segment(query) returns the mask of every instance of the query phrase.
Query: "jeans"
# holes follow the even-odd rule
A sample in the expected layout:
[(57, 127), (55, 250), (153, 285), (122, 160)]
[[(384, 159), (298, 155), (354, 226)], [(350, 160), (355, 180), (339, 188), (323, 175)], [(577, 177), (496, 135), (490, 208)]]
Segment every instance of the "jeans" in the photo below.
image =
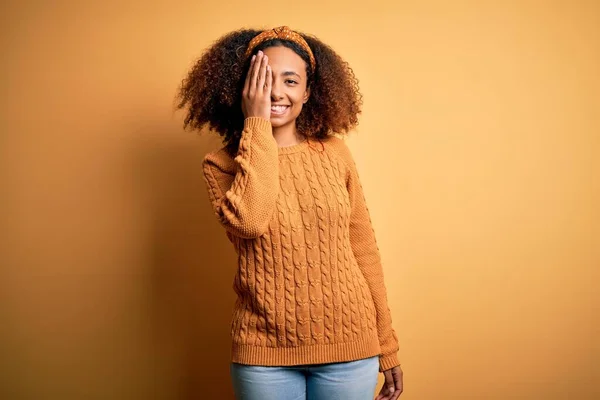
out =
[(230, 369), (234, 391), (237, 400), (357, 400), (373, 400), (379, 372), (379, 356), (350, 362), (280, 367), (273, 367), (255, 366), (232, 363)]

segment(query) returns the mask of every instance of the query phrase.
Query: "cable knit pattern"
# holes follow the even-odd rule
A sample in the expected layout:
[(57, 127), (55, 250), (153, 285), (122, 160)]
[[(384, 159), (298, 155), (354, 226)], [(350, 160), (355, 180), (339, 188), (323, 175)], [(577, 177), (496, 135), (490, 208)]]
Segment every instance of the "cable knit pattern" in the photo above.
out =
[(245, 120), (238, 153), (233, 159), (222, 149), (207, 155), (203, 164), (204, 175), (215, 214), (224, 227), (238, 255), (238, 269), (233, 283), (237, 296), (231, 325), (233, 362), (254, 365), (299, 365), (350, 361), (380, 355), (380, 371), (400, 365), (397, 358), (398, 342), (392, 326), (378, 247), (355, 164), (348, 148), (342, 140), (333, 136), (321, 141), (308, 141), (289, 147), (278, 148), (273, 136), (270, 122), (256, 116)]

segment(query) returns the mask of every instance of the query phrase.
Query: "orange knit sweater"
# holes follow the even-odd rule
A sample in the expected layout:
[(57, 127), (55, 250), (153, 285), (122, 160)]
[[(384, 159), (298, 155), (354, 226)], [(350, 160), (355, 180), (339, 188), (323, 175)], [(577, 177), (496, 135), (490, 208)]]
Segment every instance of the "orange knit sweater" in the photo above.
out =
[(238, 254), (238, 269), (233, 283), (237, 296), (231, 325), (233, 362), (254, 365), (274, 366), (345, 362), (380, 355), (380, 371), (400, 365), (397, 358), (398, 344), (391, 322), (379, 252), (354, 161), (344, 142), (333, 136), (320, 142), (311, 140), (289, 147), (278, 148), (269, 121), (256, 117), (246, 118), (237, 156), (232, 159), (224, 149), (208, 154), (204, 160), (203, 170), (213, 208)]

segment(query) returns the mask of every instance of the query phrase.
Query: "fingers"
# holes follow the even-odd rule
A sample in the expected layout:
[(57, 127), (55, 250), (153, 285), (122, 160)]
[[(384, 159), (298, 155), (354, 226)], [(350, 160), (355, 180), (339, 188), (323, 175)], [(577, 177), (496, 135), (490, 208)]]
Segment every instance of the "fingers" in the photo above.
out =
[(267, 56), (263, 54), (258, 73), (257, 82), (257, 87), (259, 90), (265, 88), (266, 76), (266, 68), (268, 64), (268, 58)]
[(255, 58), (254, 62), (251, 68), (249, 73), (250, 75), (250, 89), (252, 90), (256, 88), (256, 81), (262, 58), (262, 52), (261, 54), (260, 50), (258, 54), (254, 56)]
[(394, 395), (389, 399), (392, 400), (397, 400), (403, 391), (403, 375), (402, 370), (398, 367), (394, 368), (393, 368), (391, 373), (393, 378), (395, 387), (395, 391)]
[(272, 75), (272, 70), (270, 66), (271, 65), (267, 65), (266, 70), (266, 81), (265, 90), (269, 96), (270, 96), (272, 88), (272, 80), (273, 82)]
[[(379, 395), (374, 399), (376, 400), (387, 400), (390, 398), (382, 391), (380, 391)], [(386, 388), (381, 388), (384, 389)]]
[(249, 68), (244, 85), (244, 89), (243, 90), (245, 94), (247, 94), (249, 90), (251, 77), (251, 72), (253, 69), (254, 64), (256, 57), (256, 55), (254, 55), (251, 60)]
[[(268, 58), (262, 51), (258, 51), (258, 53), (252, 57), (244, 86), (244, 92), (248, 94), (256, 89), (269, 89), (269, 93), (272, 82), (272, 78), (270, 68), (268, 68)], [(268, 77), (271, 76), (271, 79)]]
[(389, 400), (391, 399), (391, 395), (388, 393), (387, 388), (387, 387), (383, 386), (381, 390), (377, 397), (376, 396), (375, 400)]
[(387, 392), (390, 396), (394, 393), (396, 388), (395, 385), (394, 378), (391, 371), (387, 370), (388, 371), (384, 371), (385, 382), (384, 383), (384, 387)]
[(270, 116), (271, 111), (270, 107), (271, 103), (272, 73), (271, 67), (268, 64), (268, 58), (261, 50), (256, 55), (252, 57), (248, 70), (244, 84), (241, 107), (243, 113), (246, 118), (250, 116), (256, 116), (264, 118), (268, 120)]
[(260, 71), (264, 60), (264, 53), (260, 50), (256, 55), (255, 62), (254, 60), (254, 65), (250, 68), (251, 72), (250, 85), (250, 91), (254, 90), (258, 87), (258, 83)]
[(388, 370), (383, 372), (384, 376), (384, 382), (379, 394), (375, 400), (390, 400), (394, 394), (396, 390), (392, 374), (390, 370)]

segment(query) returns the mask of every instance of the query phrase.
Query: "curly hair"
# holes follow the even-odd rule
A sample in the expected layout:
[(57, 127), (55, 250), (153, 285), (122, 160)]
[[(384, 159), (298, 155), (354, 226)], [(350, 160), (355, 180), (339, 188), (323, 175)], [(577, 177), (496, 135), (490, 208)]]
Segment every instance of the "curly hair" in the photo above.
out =
[[(241, 104), (243, 87), (249, 67), (250, 59), (245, 57), (246, 50), (251, 39), (261, 32), (257, 30), (241, 29), (222, 36), (198, 59), (182, 82), (177, 95), (179, 109), (188, 109), (184, 122), (184, 128), (202, 130), (206, 125), (221, 136), (226, 149), (233, 156), (237, 151), (244, 123)], [(330, 47), (313, 36), (298, 32), (308, 44), (316, 60), (316, 66), (314, 72), (311, 67), (308, 54), (295, 42), (279, 39), (274, 39), (263, 42), (253, 50), (253, 54), (268, 47), (277, 46), (284, 46), (293, 50), (305, 61), (307, 70), (307, 85), (310, 89), (310, 96), (296, 121), (297, 130), (301, 135), (321, 140), (334, 133), (342, 134), (346, 133), (358, 124), (358, 116), (361, 112), (362, 100), (358, 85), (358, 81), (349, 65)]]

